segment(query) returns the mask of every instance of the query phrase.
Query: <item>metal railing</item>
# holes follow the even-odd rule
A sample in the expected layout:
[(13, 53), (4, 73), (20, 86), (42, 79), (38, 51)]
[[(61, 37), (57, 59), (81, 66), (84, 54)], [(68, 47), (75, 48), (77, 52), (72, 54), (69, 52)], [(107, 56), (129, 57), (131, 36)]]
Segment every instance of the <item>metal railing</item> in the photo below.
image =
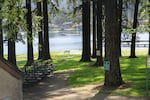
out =
[[(136, 41), (136, 42), (135, 46), (140, 48), (140, 47), (144, 48), (142, 47), (148, 47), (149, 45), (149, 41), (147, 40), (139, 40), (141, 41)], [(121, 47), (131, 47), (131, 41), (121, 41)]]

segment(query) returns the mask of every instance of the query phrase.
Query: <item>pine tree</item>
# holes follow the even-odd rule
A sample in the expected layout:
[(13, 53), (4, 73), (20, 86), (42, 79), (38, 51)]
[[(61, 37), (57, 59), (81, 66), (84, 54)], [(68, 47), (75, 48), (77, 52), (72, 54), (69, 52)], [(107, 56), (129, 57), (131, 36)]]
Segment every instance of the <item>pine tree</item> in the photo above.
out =
[(82, 57), (80, 61), (86, 62), (91, 61), (91, 53), (90, 38), (90, 1), (88, 0), (86, 1), (82, 1), (82, 18), (83, 30), (83, 34), (82, 39), (83, 37), (82, 41), (83, 39), (82, 48), (83, 46), (82, 51)]
[(106, 60), (108, 64), (108, 68), (110, 66), (109, 70), (105, 70), (105, 80), (104, 85), (107, 86), (118, 86), (122, 84), (123, 83), (121, 75), (120, 66), (119, 58), (118, 51), (119, 53), (119, 48), (118, 46), (120, 41), (118, 41), (119, 36), (118, 32), (117, 28), (118, 30), (118, 23), (117, 6), (117, 0), (105, 0), (105, 12), (106, 16), (105, 21), (105, 33), (106, 31), (105, 38), (105, 62)]

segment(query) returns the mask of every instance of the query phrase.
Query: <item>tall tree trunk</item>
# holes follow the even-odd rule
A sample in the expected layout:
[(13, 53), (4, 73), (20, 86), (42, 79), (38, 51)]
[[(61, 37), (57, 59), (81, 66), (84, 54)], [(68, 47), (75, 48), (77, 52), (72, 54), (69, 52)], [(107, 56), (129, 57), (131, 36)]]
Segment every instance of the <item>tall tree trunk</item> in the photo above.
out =
[(43, 13), (44, 21), (43, 19), (44, 23), (44, 46), (43, 44), (44, 48), (43, 46), (44, 53), (43, 58), (44, 60), (51, 59), (50, 55), (49, 44), (49, 33), (48, 20), (48, 0), (43, 0)]
[(27, 30), (28, 28), (27, 37), (27, 61), (26, 65), (28, 66), (32, 64), (34, 62), (33, 49), (33, 43), (32, 30), (32, 18), (31, 5), (31, 0), (26, 0), (26, 7), (28, 11), (27, 14)]
[[(9, 33), (8, 37), (7, 35), (8, 39), (8, 61), (15, 65), (16, 65), (16, 47), (15, 43), (17, 35), (16, 37), (16, 33)], [(14, 27), (11, 22), (8, 26), (8, 30), (10, 30), (14, 28)]]
[[(3, 50), (3, 36), (2, 23), (2, 19), (0, 19), (0, 58), (3, 58), (4, 57)], [(0, 9), (1, 11), (1, 7)]]
[[(149, 52), (148, 50), (148, 55), (150, 55), (150, 31), (149, 33), (149, 50), (148, 48)], [(150, 6), (149, 8), (149, 25), (150, 23)], [(150, 4), (150, 0), (149, 0), (149, 4)], [(150, 25), (149, 28), (150, 30)]]
[[(39, 41), (38, 46), (38, 59), (43, 59), (43, 53), (44, 55), (43, 48), (43, 38), (42, 25), (42, 19), (40, 22), (40, 26), (41, 30), (42, 31), (38, 32), (38, 37)], [(37, 2), (37, 10), (38, 10), (37, 14), (38, 16), (42, 16), (41, 2)]]
[(118, 0), (119, 4), (118, 2), (118, 25), (119, 39), (120, 42), (119, 43), (119, 54), (121, 57), (121, 40), (122, 26), (122, 13), (123, 1), (122, 0)]
[(105, 61), (111, 62), (110, 63), (110, 68), (109, 70), (105, 70), (105, 80), (104, 85), (107, 86), (118, 86), (122, 84), (123, 83), (120, 70), (119, 56), (118, 54), (119, 50), (118, 46), (119, 44), (118, 37), (119, 39), (118, 29), (117, 31), (118, 27), (118, 23), (117, 6), (117, 0), (105, 0), (105, 12), (106, 16), (105, 23), (106, 23), (105, 28), (106, 35), (105, 36)]
[(15, 65), (16, 65), (16, 53), (15, 44), (15, 40), (13, 39), (8, 39), (8, 61)]
[(82, 1), (83, 5), (81, 6), (83, 7), (82, 10), (82, 19), (83, 23), (82, 21), (83, 25), (83, 37), (82, 35), (83, 40), (82, 38), (83, 44), (82, 53), (82, 57), (80, 61), (86, 62), (91, 61), (91, 53), (90, 38), (90, 1), (89, 0), (87, 1)]
[(96, 58), (96, 38), (97, 26), (96, 27), (97, 23), (97, 17), (96, 19), (97, 15), (96, 10), (97, 9), (96, 5), (97, 5), (95, 0), (91, 3), (93, 3), (92, 7), (93, 9), (93, 48), (92, 52), (93, 50), (92, 54), (92, 58)]
[(102, 47), (103, 49), (102, 42), (102, 0), (98, 0), (97, 3), (97, 58), (96, 65), (98, 66), (102, 66), (103, 64), (103, 52), (102, 54), (103, 50)]
[[(133, 33), (132, 36), (131, 46), (131, 50), (129, 58), (136, 58), (135, 51), (136, 37), (136, 33)], [(134, 13), (133, 27), (133, 29), (136, 29), (137, 27), (138, 18), (137, 20), (138, 17), (138, 12), (139, 0), (136, 0), (135, 4)]]

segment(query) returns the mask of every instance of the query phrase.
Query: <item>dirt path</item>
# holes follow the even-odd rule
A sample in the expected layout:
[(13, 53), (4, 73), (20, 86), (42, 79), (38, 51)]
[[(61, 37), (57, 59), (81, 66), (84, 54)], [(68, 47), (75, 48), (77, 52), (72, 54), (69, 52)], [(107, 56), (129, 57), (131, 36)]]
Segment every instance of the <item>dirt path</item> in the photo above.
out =
[(98, 86), (99, 85), (88, 85), (83, 87), (73, 88), (68, 86), (67, 83), (67, 76), (72, 72), (55, 72), (54, 75), (51, 76), (43, 80), (43, 81), (32, 87), (26, 88), (24, 90), (24, 100), (150, 100), (150, 99), (142, 98), (138, 98), (128, 97), (120, 96), (105, 94), (100, 94), (97, 92), (99, 91), (94, 88)]

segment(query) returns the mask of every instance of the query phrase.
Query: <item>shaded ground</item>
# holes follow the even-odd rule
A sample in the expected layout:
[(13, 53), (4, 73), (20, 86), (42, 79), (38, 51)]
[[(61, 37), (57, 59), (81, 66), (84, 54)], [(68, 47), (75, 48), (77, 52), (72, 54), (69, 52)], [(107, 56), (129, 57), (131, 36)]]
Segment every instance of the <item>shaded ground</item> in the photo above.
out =
[(72, 72), (72, 71), (67, 72), (67, 71), (63, 72), (56, 72), (51, 76), (50, 76), (34, 86), (30, 87), (24, 89), (24, 100), (150, 100), (150, 97), (149, 99), (147, 98), (129, 97), (106, 94), (100, 94), (96, 88), (100, 86), (101, 85), (89, 85), (82, 87), (75, 88), (68, 86), (67, 81), (68, 74)]

